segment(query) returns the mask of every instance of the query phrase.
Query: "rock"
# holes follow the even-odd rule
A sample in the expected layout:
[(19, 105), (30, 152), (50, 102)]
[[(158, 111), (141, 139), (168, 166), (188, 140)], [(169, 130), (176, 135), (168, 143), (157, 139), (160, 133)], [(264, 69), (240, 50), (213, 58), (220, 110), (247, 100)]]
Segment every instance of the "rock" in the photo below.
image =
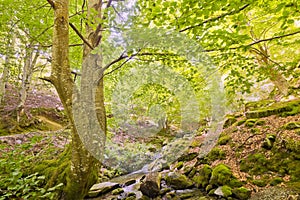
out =
[(218, 144), (221, 145), (226, 145), (231, 139), (232, 138), (228, 135), (224, 135), (220, 136), (220, 138), (218, 140)]
[(292, 130), (300, 128), (300, 123), (298, 122), (290, 122), (286, 124), (282, 127), (286, 130)]
[(171, 172), (166, 176), (166, 180), (167, 184), (168, 185), (175, 189), (186, 189), (191, 187), (192, 185), (193, 187), (193, 182), (184, 175), (181, 174), (176, 172)]
[(142, 182), (140, 186), (140, 191), (145, 195), (149, 197), (153, 198), (158, 196), (160, 192), (160, 188), (161, 174), (157, 172), (152, 172), (154, 173), (149, 173), (146, 177)]
[[(300, 198), (299, 193), (292, 189), (281, 187), (271, 187), (269, 188), (263, 189), (263, 190), (259, 192), (252, 195), (250, 199), (251, 200), (291, 200), (298, 199)], [(294, 197), (296, 198), (293, 198)]]
[(226, 128), (234, 124), (237, 120), (234, 116), (228, 116), (225, 122), (224, 123), (223, 128)]
[(246, 119), (245, 126), (249, 127), (253, 127), (255, 124), (257, 120), (258, 119), (248, 119), (247, 121)]
[(112, 192), (112, 195), (116, 195), (120, 194), (124, 192), (124, 189), (122, 188), (116, 188), (118, 189), (114, 189)]
[(214, 194), (219, 196), (226, 197), (230, 197), (228, 196), (232, 195), (232, 188), (228, 186), (224, 185), (226, 186), (219, 186), (214, 192)]
[(209, 181), (211, 176), (212, 170), (210, 166), (206, 164), (200, 169), (198, 174), (194, 176), (192, 180), (195, 182), (196, 186), (196, 187), (201, 188), (201, 187), (204, 188), (209, 184)]
[(262, 147), (268, 150), (272, 149), (274, 143), (276, 139), (276, 135), (272, 134), (268, 134), (265, 139), (262, 145)]
[(87, 197), (96, 197), (107, 193), (111, 191), (120, 187), (121, 186), (117, 183), (111, 182), (102, 182), (104, 183), (100, 183), (93, 185), (88, 194)]
[(233, 195), (239, 199), (241, 200), (245, 200), (250, 198), (251, 194), (251, 190), (248, 189), (244, 187), (239, 187), (241, 188), (234, 188), (232, 191)]
[(231, 187), (238, 187), (242, 186), (242, 183), (235, 177), (233, 175), (229, 167), (223, 164), (219, 164), (212, 170), (212, 174), (210, 180), (210, 184), (218, 186), (222, 186), (227, 185)]
[(181, 199), (198, 200), (199, 198), (200, 197), (205, 195), (198, 189), (186, 189), (184, 190), (176, 190), (175, 194)]
[(181, 161), (185, 162), (190, 161), (197, 157), (199, 155), (196, 153), (187, 153), (189, 154), (184, 154), (178, 158), (179, 163)]

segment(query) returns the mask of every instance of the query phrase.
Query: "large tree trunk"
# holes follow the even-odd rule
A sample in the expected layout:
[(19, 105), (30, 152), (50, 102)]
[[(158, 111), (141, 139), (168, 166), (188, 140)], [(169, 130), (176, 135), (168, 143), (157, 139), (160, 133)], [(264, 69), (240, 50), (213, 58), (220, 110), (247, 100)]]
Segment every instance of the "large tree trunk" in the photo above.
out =
[[(95, 104), (96, 114), (101, 128), (106, 134), (106, 113), (104, 103), (104, 87), (102, 69), (102, 52), (98, 52), (92, 57), (96, 57), (96, 58), (95, 62), (92, 62), (96, 65), (93, 67), (98, 68), (98, 71), (102, 72), (99, 76), (95, 93)], [(91, 22), (93, 24), (97, 24), (97, 20), (99, 22), (102, 17), (103, 19), (101, 7), (102, 9), (102, 0), (89, 0), (87, 3), (87, 12), (88, 18)], [(97, 28), (95, 30), (87, 24), (86, 26), (86, 30), (87, 40), (92, 48), (94, 48), (100, 45), (101, 45), (102, 34), (101, 25), (102, 24), (98, 24)], [(86, 43), (84, 46), (83, 59), (89, 59), (89, 54), (91, 54), (91, 50), (92, 50)], [(94, 12), (92, 11), (96, 11), (96, 16), (91, 14)], [(85, 67), (84, 64), (83, 67)]]
[(72, 153), (70, 165), (68, 165), (68, 170), (64, 170), (65, 174), (65, 180), (57, 180), (65, 182), (65, 186), (62, 198), (67, 200), (82, 199), (88, 191), (91, 186), (96, 182), (98, 175), (98, 162), (85, 148), (80, 138), (74, 123), (72, 108), (72, 98), (74, 86), (74, 83), (71, 76), (71, 72), (69, 64), (69, 34), (68, 7), (69, 1), (67, 0), (54, 1), (48, 0), (48, 1), (54, 9), (54, 26), (53, 35), (52, 58), (52, 69), (49, 81), (54, 85), (63, 104), (67, 115), (71, 124), (72, 134), (72, 140), (71, 145)]

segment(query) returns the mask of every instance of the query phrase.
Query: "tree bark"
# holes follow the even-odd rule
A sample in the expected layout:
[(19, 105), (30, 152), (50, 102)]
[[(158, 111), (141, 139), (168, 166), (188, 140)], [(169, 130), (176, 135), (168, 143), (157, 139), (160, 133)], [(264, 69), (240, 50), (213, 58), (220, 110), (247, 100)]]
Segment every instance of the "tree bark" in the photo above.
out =
[(33, 58), (34, 50), (31, 46), (32, 45), (28, 45), (26, 48), (23, 70), (22, 71), (22, 77), (21, 88), (19, 92), (20, 101), (17, 107), (17, 122), (19, 122), (20, 118), (24, 111), (24, 106), (27, 98), (27, 94), (30, 87), (31, 79), (33, 73), (33, 69), (37, 62), (37, 60), (39, 56), (39, 51), (37, 51)]
[(70, 200), (77, 199), (83, 199), (89, 189), (96, 181), (98, 177), (98, 162), (85, 148), (77, 132), (74, 121), (72, 109), (72, 99), (74, 84), (71, 74), (71, 70), (69, 64), (69, 21), (68, 10), (69, 2), (68, 0), (52, 1), (48, 0), (54, 10), (54, 24), (53, 35), (52, 58), (52, 66), (51, 75), (49, 79), (56, 89), (64, 107), (69, 120), (71, 124), (72, 134), (72, 140), (71, 144), (72, 154), (70, 165), (68, 165), (68, 170), (66, 170), (65, 180), (56, 180), (59, 181), (63, 181), (65, 185), (62, 195), (62, 199)]
[[(102, 52), (98, 51), (94, 57), (96, 56), (96, 58), (95, 62), (93, 62), (95, 66), (93, 67), (97, 68), (100, 73), (99, 76), (99, 80), (97, 83), (97, 85), (95, 93), (95, 106), (97, 118), (101, 128), (104, 132), (106, 135), (106, 112), (104, 102), (104, 85), (102, 75), (103, 77), (103, 72), (101, 69), (103, 68), (102, 63)], [(89, 0), (87, 3), (87, 11), (88, 19), (92, 21), (90, 22), (96, 25), (98, 20), (103, 18), (101, 9), (102, 7), (102, 0)], [(86, 27), (86, 32), (88, 43), (91, 44), (92, 48), (94, 48), (100, 45), (101, 45), (102, 34), (101, 29), (101, 24), (98, 24), (97, 28), (95, 30), (87, 24)], [(83, 59), (89, 59), (89, 54), (91, 54), (91, 50), (92, 50), (89, 46), (85, 44), (84, 46)], [(93, 11), (96, 11), (96, 16), (92, 16)]]
[(5, 56), (4, 67), (1, 78), (0, 79), (0, 103), (2, 103), (4, 102), (4, 98), (6, 90), (5, 89), (5, 85), (7, 84), (9, 73), (9, 68), (11, 64), (10, 62), (11, 60), (11, 49), (15, 48), (14, 47), (15, 42), (14, 33), (12, 31), (9, 33), (8, 40), (6, 46), (6, 50), (7, 52)]

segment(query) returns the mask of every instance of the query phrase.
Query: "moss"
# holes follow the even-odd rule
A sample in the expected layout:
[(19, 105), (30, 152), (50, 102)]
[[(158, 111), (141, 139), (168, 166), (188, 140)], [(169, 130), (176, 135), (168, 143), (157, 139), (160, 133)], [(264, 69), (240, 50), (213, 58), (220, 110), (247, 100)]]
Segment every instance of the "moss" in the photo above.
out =
[(266, 121), (261, 119), (257, 120), (259, 121), (256, 121), (255, 125), (260, 126), (267, 124), (266, 123)]
[(210, 184), (214, 185), (219, 186), (227, 185), (231, 187), (234, 187), (236, 183), (234, 183), (234, 185), (232, 180), (236, 180), (237, 183), (239, 181), (233, 175), (229, 167), (223, 164), (218, 164), (212, 171), (212, 176), (211, 174)]
[(300, 192), (300, 181), (294, 182), (291, 181), (291, 182), (286, 183), (287, 186), (292, 189), (298, 192), (299, 194)]
[(300, 122), (289, 122), (283, 126), (283, 129), (288, 130), (292, 130), (300, 128)]
[(294, 160), (288, 164), (288, 173), (291, 177), (291, 181), (296, 182), (300, 182), (300, 160)]
[(217, 189), (211, 189), (208, 193), (209, 197), (210, 196), (216, 195), (214, 194), (216, 190)]
[(273, 100), (259, 100), (261, 101), (249, 102), (245, 104), (245, 109), (248, 110), (257, 110), (258, 108), (265, 107), (272, 105), (275, 101)]
[(212, 149), (206, 157), (209, 161), (222, 160), (226, 158), (226, 155), (224, 151), (217, 147), (216, 147)]
[(265, 139), (262, 145), (263, 148), (270, 150), (273, 146), (274, 143), (276, 139), (276, 135), (272, 134), (268, 134)]
[(226, 185), (224, 185), (221, 189), (223, 193), (224, 197), (228, 197), (232, 195), (232, 188)]
[(174, 167), (176, 169), (181, 169), (183, 166), (183, 162), (181, 161), (177, 163)]
[(199, 155), (196, 153), (187, 153), (189, 154), (184, 154), (178, 158), (178, 161), (182, 161), (187, 162), (185, 161), (190, 161), (197, 157)]
[(185, 189), (191, 187), (193, 184), (193, 182), (184, 175), (180, 174), (176, 172), (171, 172), (167, 175), (166, 180), (167, 184), (173, 188), (176, 189)]
[(273, 115), (278, 115), (283, 117), (295, 115), (299, 113), (300, 112), (300, 108), (299, 107), (300, 101), (298, 100), (299, 101), (285, 102), (280, 102), (272, 104), (271, 106), (260, 109), (248, 111), (246, 114), (246, 117), (249, 118), (258, 118), (267, 117)]
[(199, 173), (195, 176), (194, 176), (192, 180), (195, 182), (196, 186), (196, 187), (201, 188), (199, 187), (205, 188), (209, 183), (210, 177), (211, 179), (212, 170), (210, 166), (206, 164), (199, 170)]
[(296, 128), (295, 133), (300, 136), (300, 128), (298, 129), (297, 130)]
[(240, 166), (241, 171), (250, 173), (251, 174), (263, 174), (263, 173), (268, 171), (268, 165), (269, 163), (264, 154), (258, 153), (257, 154), (253, 154), (248, 156), (247, 158), (242, 160)]
[(286, 139), (285, 142), (286, 149), (287, 149), (291, 152), (293, 152), (299, 154), (300, 154), (300, 141), (299, 141), (292, 139)]
[(243, 184), (244, 183), (239, 180), (235, 178), (234, 178), (232, 179), (231, 179), (228, 185), (229, 185), (234, 188), (239, 187), (241, 187)]
[(208, 192), (214, 188), (213, 185), (208, 185), (205, 187), (205, 191)]
[(257, 120), (258, 119), (248, 119), (247, 121), (246, 119), (245, 126), (250, 127), (256, 126), (255, 125), (255, 124)]
[(245, 200), (250, 198), (251, 194), (251, 190), (248, 189), (244, 187), (239, 187), (241, 188), (234, 188), (232, 191), (233, 195), (237, 198), (241, 200)]
[(218, 144), (221, 145), (226, 145), (231, 139), (231, 137), (227, 135), (223, 135), (225, 136), (221, 136), (218, 140)]
[(246, 119), (243, 119), (237, 122), (237, 126), (240, 126), (246, 122)]
[(264, 187), (268, 184), (267, 180), (259, 179), (255, 179), (257, 180), (253, 180), (252, 183), (257, 186), (260, 187)]
[(225, 122), (224, 123), (223, 128), (226, 128), (232, 125), (237, 121), (236, 117), (232, 116), (228, 116)]
[(114, 195), (117, 195), (123, 193), (124, 191), (124, 189), (122, 188), (118, 188), (112, 191), (113, 196)]
[(259, 134), (260, 132), (261, 131), (257, 128), (254, 128), (250, 129), (250, 132), (254, 134)]
[(283, 183), (283, 179), (280, 177), (276, 177), (274, 178), (270, 181), (270, 185), (273, 186), (275, 186), (281, 183), (282, 181)]

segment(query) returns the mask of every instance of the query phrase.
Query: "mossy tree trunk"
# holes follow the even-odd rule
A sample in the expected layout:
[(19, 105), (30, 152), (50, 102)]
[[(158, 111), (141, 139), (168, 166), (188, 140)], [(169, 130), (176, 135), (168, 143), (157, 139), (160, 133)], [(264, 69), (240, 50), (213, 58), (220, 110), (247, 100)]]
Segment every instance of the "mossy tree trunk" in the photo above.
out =
[[(71, 124), (72, 133), (71, 150), (71, 159), (68, 165), (62, 169), (59, 165), (56, 169), (61, 171), (53, 174), (59, 177), (63, 177), (64, 180), (54, 180), (58, 183), (62, 181), (65, 185), (62, 195), (62, 199), (70, 200), (77, 199), (82, 199), (88, 191), (91, 186), (95, 183), (98, 177), (98, 162), (85, 148), (77, 132), (74, 121), (72, 110), (72, 99), (74, 84), (71, 74), (71, 70), (69, 64), (69, 17), (68, 12), (69, 0), (63, 0), (55, 1), (47, 0), (54, 10), (54, 24), (53, 35), (52, 58), (52, 66), (51, 75), (48, 80), (54, 85), (57, 91), (65, 110)], [(63, 176), (57, 174), (61, 173), (66, 174)], [(64, 161), (63, 165), (66, 166)]]

